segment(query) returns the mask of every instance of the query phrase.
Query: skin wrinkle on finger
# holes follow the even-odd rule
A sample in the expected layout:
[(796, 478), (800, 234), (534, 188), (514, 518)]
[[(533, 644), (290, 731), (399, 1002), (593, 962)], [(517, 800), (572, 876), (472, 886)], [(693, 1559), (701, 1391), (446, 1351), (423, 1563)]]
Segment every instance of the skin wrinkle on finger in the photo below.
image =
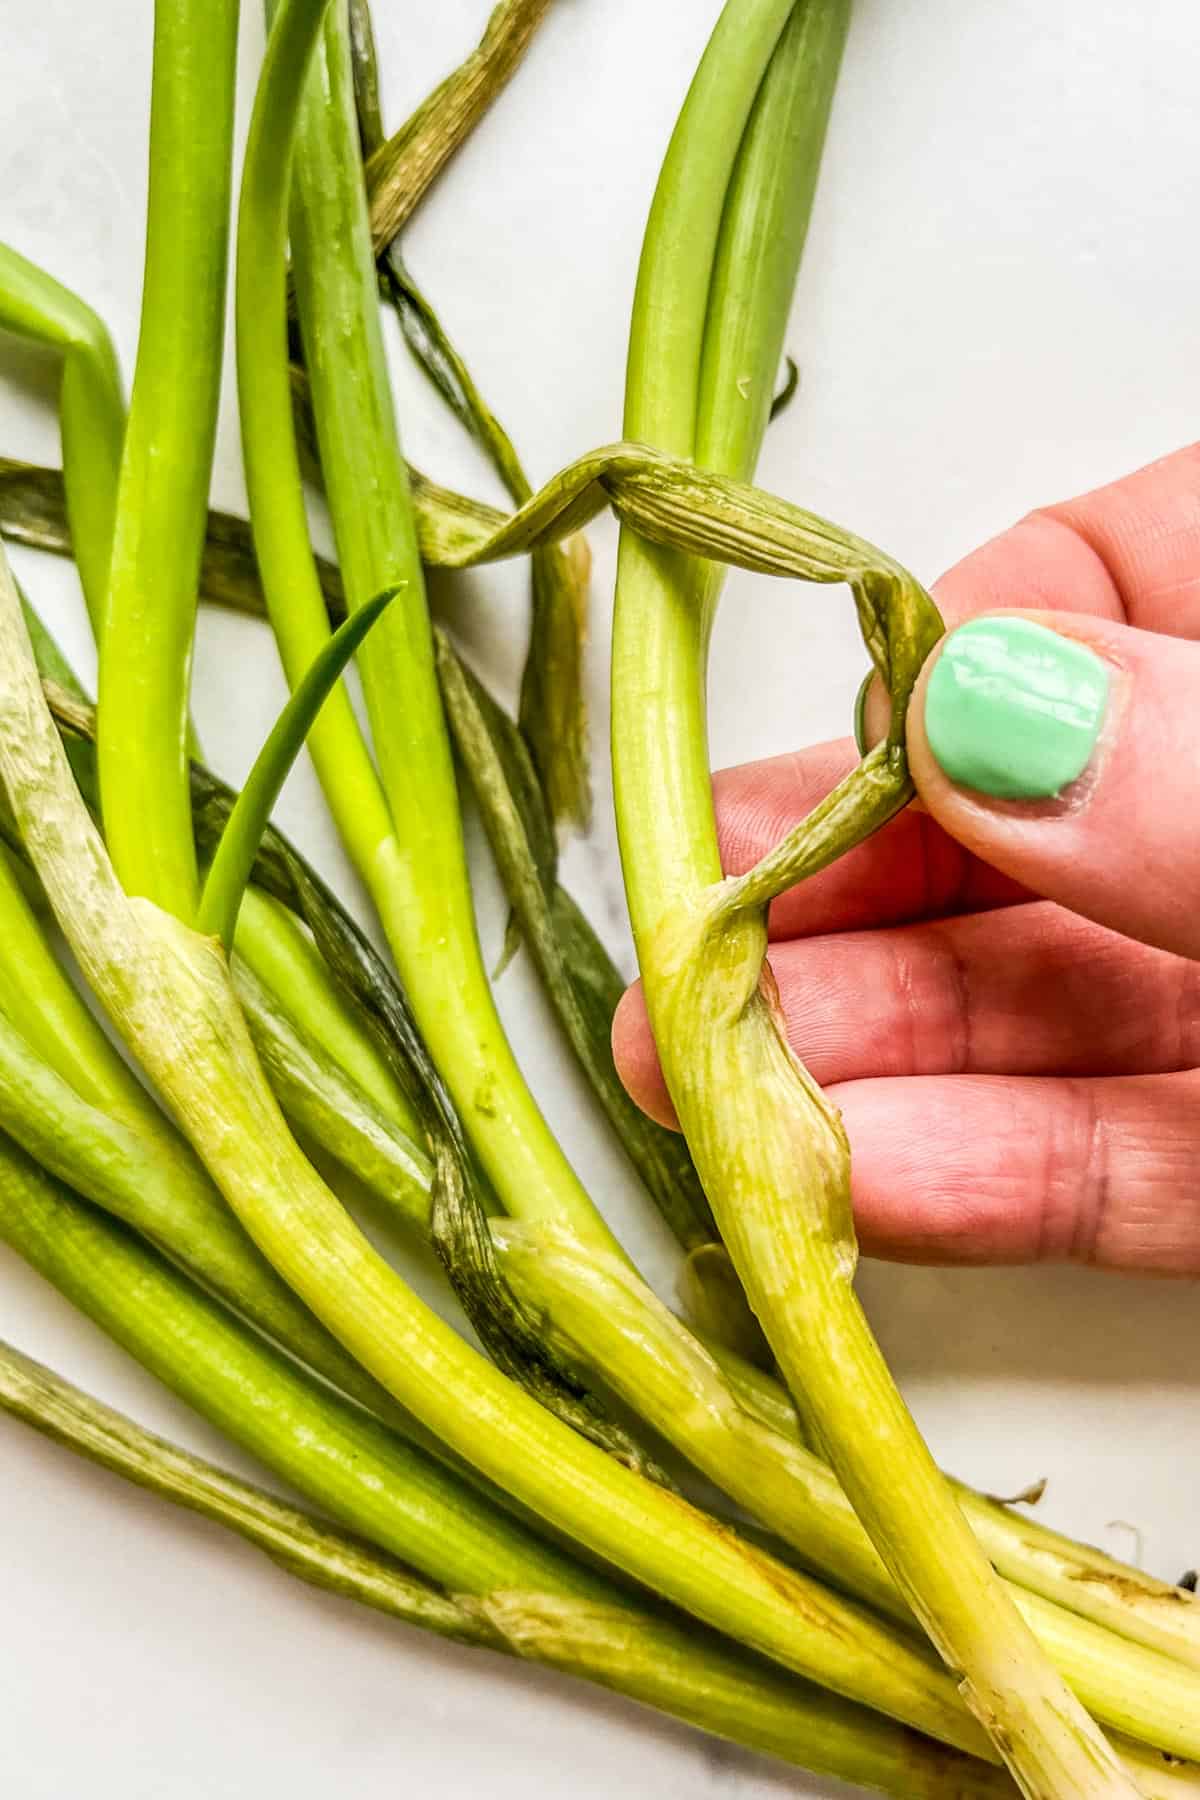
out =
[(1110, 1216), (1113, 1184), (1106, 1132), (1092, 1085), (1068, 1083), (1064, 1084), (1042, 1147), (1044, 1162), (1041, 1187), (1045, 1197), (1036, 1229), (1036, 1245), (1030, 1258), (1033, 1262), (1068, 1261), (1094, 1267), (1101, 1255), (1106, 1223)]

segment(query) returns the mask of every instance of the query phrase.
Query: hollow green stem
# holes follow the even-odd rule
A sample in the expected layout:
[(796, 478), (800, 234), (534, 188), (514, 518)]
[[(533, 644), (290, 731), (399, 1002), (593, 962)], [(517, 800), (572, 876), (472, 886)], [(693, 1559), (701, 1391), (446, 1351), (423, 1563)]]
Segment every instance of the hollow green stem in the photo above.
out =
[[(348, 604), (352, 610), (386, 585), (404, 590), (360, 656), (367, 705), (394, 834), (358, 863), (373, 895), (429, 1051), (446, 1081), (489, 1179), (505, 1204), (534, 1214), (563, 1213), (607, 1250), (615, 1242), (556, 1144), (517, 1068), (497, 1014), (477, 940), (451, 756), (433, 665), (433, 648), (406, 473), (397, 438), (383, 348), (373, 258), (355, 136), (349, 53), (342, 8), (330, 11), (304, 96), (291, 231), (297, 294), (326, 484)], [(278, 391), (272, 414), (266, 410), (261, 370), (282, 343), (284, 221), (279, 203), (268, 225), (265, 203), (241, 232), (247, 298), (239, 313), (242, 406), (248, 468), (269, 458), (283, 412)], [(272, 560), (274, 525), (267, 520), (269, 539), (259, 565), (290, 675), (310, 656), (328, 627), (314, 605), (301, 611), (284, 576), (291, 559)], [(344, 771), (326, 766), (326, 793), (353, 855), (355, 798)], [(280, 186), (275, 132), (248, 170), (248, 192)], [(275, 280), (275, 324), (266, 331), (257, 298), (263, 261)], [(256, 533), (268, 499), (249, 482)]]
[[(708, 768), (704, 692), (707, 639), (716, 587), (711, 572), (625, 535), (621, 547), (614, 654), (614, 771), (626, 881), (649, 1008), (669, 1087), (728, 1247), (790, 1386), (879, 1552), (1029, 1795), (1136, 1793), (1135, 1785), (1045, 1658), (994, 1576), (896, 1392), (853, 1293), (854, 1248), (844, 1134), (788, 1050), (761, 975), (767, 942), (763, 909), (721, 917), (711, 890), (721, 877)], [(784, 315), (811, 190), (784, 155), (757, 166), (755, 132), (746, 133), (771, 50), (812, 33), (811, 50), (831, 28), (840, 41), (846, 8), (821, 0), (795, 8), (789, 26), (765, 0), (730, 0), (717, 27), (672, 139), (647, 230), (631, 336), (626, 433), (729, 474), (746, 475), (766, 419)], [(812, 67), (795, 70), (800, 119)]]
[(146, 255), (139, 346), (120, 476), (109, 593), (100, 645), (99, 763), (102, 801), (112, 852), (126, 885), (189, 920), (196, 902), (197, 882), (188, 790), (188, 697), (193, 629), (217, 416), (224, 318), (238, 0), (156, 0)]
[(0, 1343), (0, 1409), (84, 1458), (182, 1508), (233, 1531), (298, 1578), (371, 1607), (397, 1619), (460, 1642), (492, 1646), (495, 1639), (484, 1618), (366, 1543), (146, 1430), (6, 1344)]
[[(306, 7), (280, 7), (271, 32), (245, 156), (237, 232), (237, 360), (244, 463), (257, 555), (269, 611), (290, 683), (297, 683), (329, 637), (327, 610), (310, 546), (299, 459), (293, 430), (284, 285), (288, 235), (287, 200), (295, 134), (297, 98), (326, 7), (320, 0)], [(388, 806), (347, 696), (335, 692), (310, 736), (310, 750), (325, 792), (338, 797), (334, 812), (351, 858), (366, 882), (387, 855), (393, 834)]]

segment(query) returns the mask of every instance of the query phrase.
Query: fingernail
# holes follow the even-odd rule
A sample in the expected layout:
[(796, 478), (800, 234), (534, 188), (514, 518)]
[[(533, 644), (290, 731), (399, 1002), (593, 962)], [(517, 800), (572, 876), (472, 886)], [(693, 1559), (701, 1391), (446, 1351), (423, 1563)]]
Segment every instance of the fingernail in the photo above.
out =
[(925, 693), (924, 720), (927, 741), (938, 763), (953, 782), (991, 797), (1024, 800), (1055, 797), (1082, 774), (1093, 753), (1104, 719), (1109, 689), (1108, 666), (1084, 645), (1021, 617), (990, 617), (969, 622), (950, 635), (936, 661)]

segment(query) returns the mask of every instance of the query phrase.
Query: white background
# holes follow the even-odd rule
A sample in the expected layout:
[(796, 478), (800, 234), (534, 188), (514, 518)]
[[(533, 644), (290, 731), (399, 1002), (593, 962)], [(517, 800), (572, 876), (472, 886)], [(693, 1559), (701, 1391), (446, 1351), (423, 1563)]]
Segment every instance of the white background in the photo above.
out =
[[(789, 344), (804, 372), (798, 401), (768, 439), (762, 481), (876, 539), (928, 577), (1031, 506), (1113, 477), (1191, 438), (1200, 415), (1199, 34), (1190, 0), (859, 0)], [(279, 1794), (605, 1796), (740, 1800), (825, 1791), (604, 1697), (410, 1634), (290, 1582), (253, 1554), (0, 1420), (0, 1785), (16, 1799), (230, 1800)], [(619, 432), (624, 348), (637, 251), (658, 162), (719, 0), (560, 0), (512, 89), (450, 170), (406, 236), (406, 254), (537, 478)], [(861, 1285), (895, 1367), (941, 1457), (979, 1485), (1008, 1492), (1048, 1475), (1045, 1516), (1171, 1578), (1199, 1558), (1195, 1292), (1060, 1270), (960, 1274), (867, 1267)], [(152, 0), (0, 0), (0, 234), (78, 288), (107, 319), (132, 370), (140, 276)], [(844, 732), (863, 662), (844, 595), (739, 579), (731, 583), (714, 655), (713, 754), (726, 763)], [(585, 1102), (524, 969), (505, 975), (500, 998), (536, 1089), (595, 1192), (667, 1290), (671, 1257)], [(179, 1439), (216, 1452), (214, 1439), (7, 1254), (0, 1255), (0, 1333)], [(200, 623), (195, 699), (203, 740), (226, 775), (241, 775), (283, 696), (271, 643), (257, 626), (208, 614)], [(376, 0), (389, 120), (394, 126), (477, 37), (490, 0)], [(614, 537), (605, 523), (591, 533), (597, 560), (589, 679), (598, 763), (596, 830), (567, 856), (567, 880), (628, 961), (604, 759), (605, 677)], [(524, 623), (524, 577), (512, 569), (437, 588), (437, 601), (492, 682), (512, 692)], [(0, 453), (56, 460), (52, 366), (6, 342), (0, 348)], [(489, 476), (396, 350), (397, 387), (407, 447), (437, 477), (499, 500)], [(20, 572), (88, 675), (92, 668), (72, 570), (19, 553)], [(309, 773), (289, 784), (281, 819), (329, 873), (345, 878)], [(213, 491), (218, 504), (243, 504), (235, 413), (228, 381)], [(262, 29), (252, 0), (243, 29), (242, 132)], [(497, 945), (502, 914), (481, 868), (485, 939)]]

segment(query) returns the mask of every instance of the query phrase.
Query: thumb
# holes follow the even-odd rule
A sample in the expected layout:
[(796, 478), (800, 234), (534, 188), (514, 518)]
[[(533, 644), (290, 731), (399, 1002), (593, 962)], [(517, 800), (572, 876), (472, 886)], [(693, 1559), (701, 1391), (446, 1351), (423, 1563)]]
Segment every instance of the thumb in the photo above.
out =
[(1200, 957), (1200, 754), (1196, 726), (1200, 676), (1200, 646), (1101, 618), (1066, 612), (1000, 612), (974, 618), (947, 635), (923, 672), (908, 713), (910, 763), (918, 791), (930, 814), (962, 845), (1031, 889), (1124, 934), (1190, 957)]

